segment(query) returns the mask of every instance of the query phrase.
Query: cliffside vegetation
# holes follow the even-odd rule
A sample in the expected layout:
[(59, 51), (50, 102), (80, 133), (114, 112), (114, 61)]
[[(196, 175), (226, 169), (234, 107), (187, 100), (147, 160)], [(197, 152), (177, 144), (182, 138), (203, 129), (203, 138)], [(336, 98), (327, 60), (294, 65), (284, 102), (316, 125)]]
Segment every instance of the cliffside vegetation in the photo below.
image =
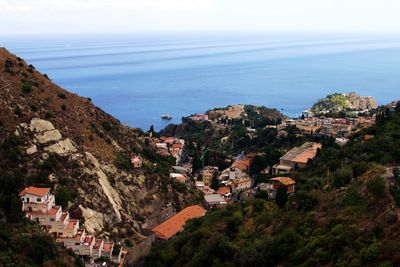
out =
[[(57, 245), (52, 237), (44, 233), (37, 224), (29, 221), (22, 213), (22, 204), (17, 194), (21, 188), (29, 184), (36, 183), (41, 184), (40, 177), (30, 178), (23, 174), (27, 171), (18, 167), (24, 157), (22, 146), (24, 142), (21, 138), (9, 132), (0, 126), (0, 266), (83, 266), (83, 263), (71, 252), (65, 250)], [(44, 173), (51, 166), (44, 164), (41, 167)]]
[(340, 112), (369, 110), (377, 108), (376, 101), (371, 97), (364, 97), (359, 95), (355, 93), (343, 94), (339, 93), (329, 94), (326, 98), (321, 99), (312, 106), (311, 111), (317, 115), (330, 113), (331, 114), (335, 114)]

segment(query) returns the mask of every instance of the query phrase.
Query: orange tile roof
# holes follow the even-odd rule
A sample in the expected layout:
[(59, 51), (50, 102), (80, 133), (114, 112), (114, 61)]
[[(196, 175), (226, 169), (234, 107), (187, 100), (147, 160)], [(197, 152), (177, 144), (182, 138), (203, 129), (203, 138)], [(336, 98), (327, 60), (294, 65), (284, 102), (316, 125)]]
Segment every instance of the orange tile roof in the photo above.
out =
[(190, 219), (198, 218), (206, 214), (206, 210), (198, 205), (195, 205), (187, 207), (164, 222), (157, 226), (152, 229), (156, 236), (161, 239), (169, 239), (179, 232), (183, 230), (185, 223)]
[(311, 159), (315, 157), (317, 153), (317, 150), (322, 148), (322, 145), (320, 144), (314, 144), (312, 147), (306, 150), (302, 153), (293, 159), (294, 162), (305, 163), (307, 163), (309, 159)]
[(374, 138), (376, 136), (372, 135), (365, 135), (364, 138), (364, 140), (370, 140)]
[(217, 194), (224, 195), (230, 193), (231, 193), (231, 191), (229, 187), (219, 187), (217, 191), (216, 192)]
[(295, 184), (295, 181), (292, 179), (288, 177), (278, 177), (270, 179), (272, 181), (277, 181), (286, 186), (290, 185)]
[(178, 148), (176, 149), (181, 149), (183, 147), (182, 144), (178, 143), (176, 143), (172, 145), (172, 148), (174, 149)]
[(42, 197), (49, 193), (50, 189), (51, 188), (40, 188), (31, 186), (27, 188), (26, 188), (19, 193), (19, 196), (22, 196), (26, 194), (30, 194)]
[(237, 168), (243, 171), (248, 169), (250, 166), (250, 159), (246, 158), (248, 159), (239, 160), (235, 161), (232, 165), (232, 166)]

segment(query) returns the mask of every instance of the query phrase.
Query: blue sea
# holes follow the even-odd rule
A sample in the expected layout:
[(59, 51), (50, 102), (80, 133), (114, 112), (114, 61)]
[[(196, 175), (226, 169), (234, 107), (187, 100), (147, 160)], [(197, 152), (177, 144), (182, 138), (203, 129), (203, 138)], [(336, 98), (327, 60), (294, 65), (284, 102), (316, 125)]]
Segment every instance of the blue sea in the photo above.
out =
[[(94, 103), (123, 122), (133, 127), (139, 127), (147, 131), (152, 124), (158, 130), (170, 123), (179, 123), (182, 116), (204, 112), (208, 109), (233, 104), (254, 104), (275, 108), (290, 116), (297, 116), (320, 98), (332, 92), (354, 92), (375, 97), (380, 105), (400, 98), (400, 36), (370, 35), (353, 34), (341, 35), (326, 34), (226, 33), (137, 33), (115, 35), (0, 36), (0, 44), (32, 64), (40, 71), (47, 74), (55, 82), (65, 88), (82, 96), (91, 98)], [(170, 114), (174, 119), (167, 122), (161, 120), (161, 114)]]

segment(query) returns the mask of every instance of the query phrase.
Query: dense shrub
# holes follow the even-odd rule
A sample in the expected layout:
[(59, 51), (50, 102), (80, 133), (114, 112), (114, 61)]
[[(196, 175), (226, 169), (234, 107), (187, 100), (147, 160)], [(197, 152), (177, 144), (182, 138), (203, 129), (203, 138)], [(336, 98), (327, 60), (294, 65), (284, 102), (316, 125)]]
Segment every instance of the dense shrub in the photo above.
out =
[(55, 194), (56, 202), (57, 205), (61, 205), (63, 209), (66, 209), (68, 207), (68, 203), (73, 200), (73, 196), (74, 194), (66, 187), (60, 187)]
[(66, 94), (61, 92), (60, 94), (59, 92), (57, 96), (60, 98), (65, 99), (66, 98)]
[(112, 123), (108, 121), (105, 121), (101, 123), (102, 127), (107, 131), (111, 131), (113, 129), (113, 125)]
[(281, 208), (283, 208), (286, 204), (288, 200), (287, 189), (287, 187), (285, 186), (279, 186), (277, 190), (276, 197), (276, 204)]
[(346, 185), (351, 181), (353, 173), (351, 169), (349, 168), (344, 168), (337, 170), (334, 174), (334, 180), (333, 184), (337, 189)]
[(358, 208), (361, 209), (365, 208), (368, 204), (367, 200), (366, 199), (359, 191), (356, 187), (352, 187), (347, 190), (346, 195), (343, 200), (343, 204), (347, 206), (353, 206)]
[(42, 162), (41, 167), (43, 170), (52, 171), (54, 170), (57, 165), (58, 160), (56, 155), (51, 154)]
[(116, 157), (115, 162), (116, 166), (122, 169), (127, 170), (131, 170), (132, 166), (130, 157), (124, 152), (119, 152)]
[(368, 181), (367, 184), (367, 188), (370, 193), (377, 197), (383, 197), (385, 194), (385, 183), (384, 178), (380, 177), (381, 176), (376, 176)]
[(32, 83), (28, 81), (24, 81), (22, 85), (22, 88), (21, 89), (23, 93), (27, 94), (31, 92), (32, 90)]

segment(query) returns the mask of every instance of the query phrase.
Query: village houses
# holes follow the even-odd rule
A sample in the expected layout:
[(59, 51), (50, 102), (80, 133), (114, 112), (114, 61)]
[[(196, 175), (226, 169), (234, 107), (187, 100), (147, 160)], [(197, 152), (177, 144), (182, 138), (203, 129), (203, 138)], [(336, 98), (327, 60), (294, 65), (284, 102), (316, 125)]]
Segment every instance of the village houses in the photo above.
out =
[(31, 186), (22, 190), (19, 194), (23, 204), (22, 209), (25, 213), (27, 218), (40, 224), (41, 227), (55, 238), (57, 243), (59, 243), (66, 247), (71, 249), (74, 253), (87, 259), (96, 259), (100, 257), (105, 257), (116, 263), (121, 262), (121, 248), (117, 253), (113, 253), (114, 249), (114, 242), (109, 242), (102, 239), (98, 239), (94, 236), (87, 234), (84, 228), (81, 228), (78, 220), (70, 218), (68, 211), (63, 211), (61, 206), (55, 205), (55, 197), (50, 192), (50, 188), (40, 188)]
[(185, 152), (184, 154), (185, 146), (185, 141), (182, 139), (177, 138), (173, 137), (162, 137), (155, 143), (156, 149), (158, 154), (165, 156), (171, 156), (175, 158), (176, 160), (176, 164), (178, 165), (184, 160)]
[(268, 194), (268, 198), (271, 199), (275, 199), (277, 191), (280, 186), (285, 186), (287, 189), (287, 194), (290, 195), (294, 194), (295, 190), (295, 182), (292, 178), (288, 177), (274, 177), (276, 178), (272, 178), (266, 183), (260, 183), (257, 188), (261, 191), (266, 191)]

